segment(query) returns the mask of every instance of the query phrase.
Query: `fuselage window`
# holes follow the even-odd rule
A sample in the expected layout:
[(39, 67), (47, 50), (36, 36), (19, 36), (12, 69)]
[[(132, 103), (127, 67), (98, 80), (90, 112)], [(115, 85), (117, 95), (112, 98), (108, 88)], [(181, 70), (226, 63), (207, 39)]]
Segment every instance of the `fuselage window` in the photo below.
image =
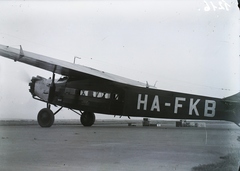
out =
[(111, 94), (109, 93), (105, 93), (105, 97), (106, 99), (110, 99)]
[(88, 96), (88, 91), (86, 90), (81, 90), (80, 92), (80, 96)]
[(119, 95), (118, 94), (114, 94), (114, 98), (115, 100), (119, 100)]
[(81, 90), (80, 92), (80, 96), (85, 96), (99, 98), (110, 99), (111, 95), (110, 93), (103, 92), (91, 91), (85, 90)]
[(65, 93), (68, 94), (72, 95), (76, 95), (80, 92), (77, 93), (77, 89), (67, 88), (65, 88)]
[(104, 93), (100, 92), (93, 92), (93, 97), (102, 98), (104, 95)]

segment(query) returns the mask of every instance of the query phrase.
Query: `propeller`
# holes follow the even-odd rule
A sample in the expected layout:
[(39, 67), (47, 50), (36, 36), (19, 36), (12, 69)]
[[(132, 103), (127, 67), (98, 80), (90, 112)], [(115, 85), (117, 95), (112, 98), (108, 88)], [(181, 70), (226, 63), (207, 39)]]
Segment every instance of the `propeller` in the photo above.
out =
[(22, 66), (17, 66), (12, 64), (14, 63), (10, 63), (10, 60), (7, 64), (7, 61), (1, 61), (0, 66), (0, 77), (1, 81), (12, 80), (16, 80), (16, 82), (20, 82), (29, 83), (31, 79), (30, 72), (25, 70)]
[(18, 77), (19, 81), (23, 82), (28, 84), (31, 80), (31, 76), (30, 75), (26, 70), (22, 69), (18, 71)]
[(24, 83), (29, 83), (31, 81), (31, 77), (29, 73), (27, 73), (24, 69), (20, 74), (19, 72), (20, 77), (19, 77), (21, 81), (26, 82)]

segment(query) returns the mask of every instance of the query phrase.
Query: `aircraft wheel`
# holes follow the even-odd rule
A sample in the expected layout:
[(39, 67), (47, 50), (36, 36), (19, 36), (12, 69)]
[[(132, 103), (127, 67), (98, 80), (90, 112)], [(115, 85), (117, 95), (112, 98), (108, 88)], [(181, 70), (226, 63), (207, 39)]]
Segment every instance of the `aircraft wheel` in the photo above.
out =
[(37, 118), (38, 124), (42, 127), (51, 127), (53, 125), (54, 121), (54, 116), (53, 112), (49, 109), (47, 108), (43, 108), (43, 109), (39, 111)]
[(88, 126), (89, 127), (93, 125), (95, 121), (95, 114), (91, 112), (83, 112), (80, 118), (81, 124), (84, 126)]

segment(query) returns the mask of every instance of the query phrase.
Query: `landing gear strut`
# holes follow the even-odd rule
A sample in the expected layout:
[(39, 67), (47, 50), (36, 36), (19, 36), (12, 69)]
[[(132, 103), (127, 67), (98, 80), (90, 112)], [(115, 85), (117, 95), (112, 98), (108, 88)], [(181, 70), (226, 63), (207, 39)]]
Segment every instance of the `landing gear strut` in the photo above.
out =
[(83, 112), (80, 118), (81, 123), (84, 127), (85, 126), (89, 127), (93, 125), (95, 121), (95, 114), (92, 112)]
[(43, 108), (43, 109), (39, 111), (37, 118), (38, 124), (42, 127), (51, 127), (53, 125), (54, 121), (54, 115), (52, 111), (48, 108)]

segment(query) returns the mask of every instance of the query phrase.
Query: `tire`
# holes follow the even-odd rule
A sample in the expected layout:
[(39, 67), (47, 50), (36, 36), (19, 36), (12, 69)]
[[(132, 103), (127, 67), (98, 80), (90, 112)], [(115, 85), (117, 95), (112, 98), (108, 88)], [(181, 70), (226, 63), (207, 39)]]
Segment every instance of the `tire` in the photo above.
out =
[(94, 124), (95, 120), (95, 114), (91, 112), (83, 112), (80, 118), (80, 121), (83, 126), (88, 127), (92, 126)]
[(47, 108), (43, 108), (45, 109), (40, 110), (37, 117), (38, 124), (42, 127), (51, 127), (53, 125), (54, 121), (54, 116), (53, 112), (49, 109)]

